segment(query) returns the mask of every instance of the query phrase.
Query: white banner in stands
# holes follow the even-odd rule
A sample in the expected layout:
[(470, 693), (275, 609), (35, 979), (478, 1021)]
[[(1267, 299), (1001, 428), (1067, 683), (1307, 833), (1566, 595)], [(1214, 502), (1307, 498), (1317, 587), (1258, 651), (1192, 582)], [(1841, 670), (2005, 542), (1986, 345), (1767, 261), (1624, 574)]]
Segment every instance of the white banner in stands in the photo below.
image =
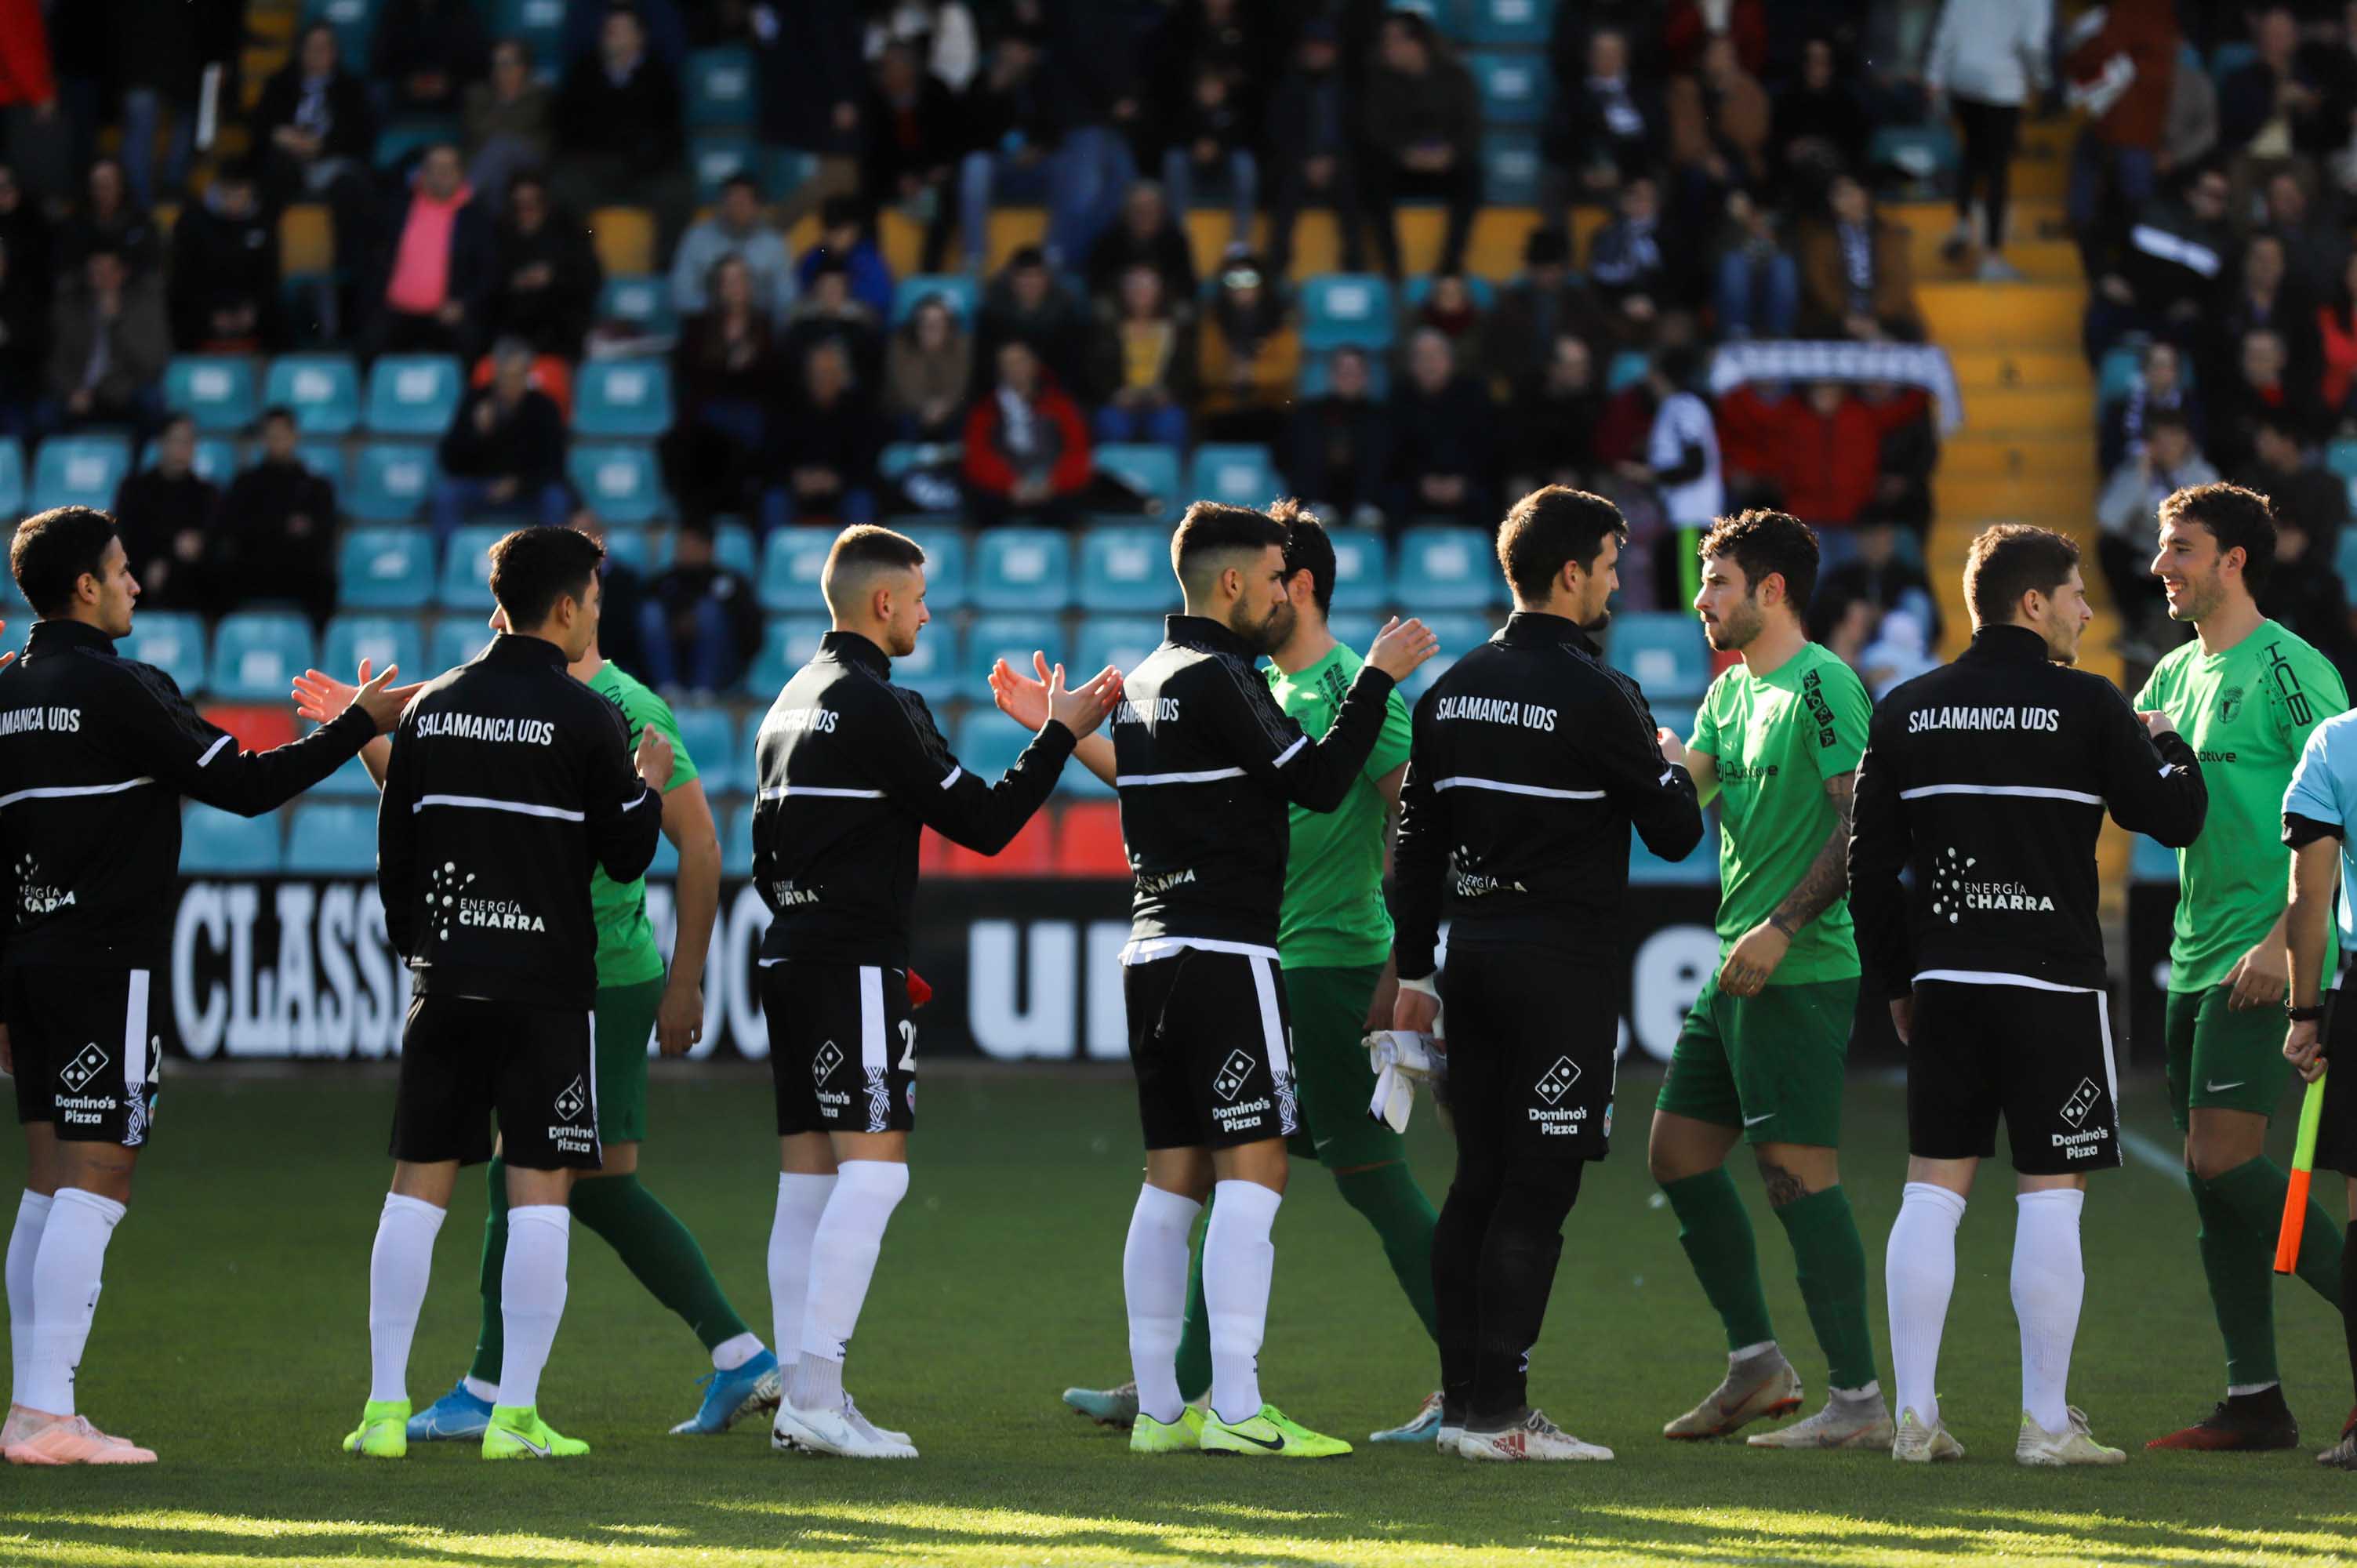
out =
[(1947, 351), (1934, 345), (1839, 340), (1779, 340), (1727, 343), (1717, 349), (1711, 365), (1710, 390), (1715, 396), (1748, 381), (1792, 381), (1893, 382), (1921, 388), (1938, 405), (1942, 435), (1953, 434), (1964, 422), (1964, 403)]

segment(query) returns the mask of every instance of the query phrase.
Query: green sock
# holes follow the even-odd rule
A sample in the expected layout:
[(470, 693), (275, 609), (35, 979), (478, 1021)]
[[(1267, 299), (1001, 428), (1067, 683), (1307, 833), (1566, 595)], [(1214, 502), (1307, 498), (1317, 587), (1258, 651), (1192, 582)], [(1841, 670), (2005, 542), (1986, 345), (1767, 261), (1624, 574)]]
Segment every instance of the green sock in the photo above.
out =
[(702, 1250), (687, 1228), (632, 1174), (581, 1179), (572, 1189), (570, 1211), (581, 1222), (609, 1243), (631, 1273), (656, 1299), (685, 1322), (707, 1350), (748, 1331), (710, 1270)]
[(1710, 1302), (1722, 1319), (1730, 1351), (1775, 1338), (1762, 1288), (1751, 1222), (1730, 1176), (1721, 1167), (1663, 1185), (1663, 1190), (1681, 1223), (1680, 1240)]
[[(2274, 1244), (2279, 1230), (2289, 1185), (2288, 1173), (2263, 1155), (2212, 1178), (2212, 1187), (2231, 1206), (2249, 1233), (2264, 1240), (2272, 1273)], [(2297, 1275), (2325, 1299), (2337, 1306), (2342, 1232), (2311, 1198), (2303, 1228), (2301, 1246), (2296, 1263)]]
[(1437, 1213), (1405, 1162), (1394, 1162), (1336, 1175), (1336, 1185), (1342, 1198), (1374, 1227), (1390, 1266), (1428, 1335), (1436, 1333), (1436, 1305), (1431, 1258)]
[(508, 1204), (504, 1160), (495, 1155), (488, 1165), (488, 1209), (479, 1277), (482, 1309), (478, 1343), (468, 1376), (495, 1386), (500, 1381), (503, 1354), (502, 1278), (508, 1231)]
[(1208, 1310), (1202, 1272), (1202, 1239), (1207, 1230), (1211, 1203), (1207, 1197), (1201, 1216), (1202, 1228), (1196, 1232), (1191, 1251), (1189, 1294), (1182, 1327), (1182, 1337), (1176, 1361), (1177, 1379), (1182, 1397), (1190, 1402), (1208, 1393), (1212, 1379), (1208, 1325)]
[(2279, 1381), (2272, 1307), (2271, 1247), (2246, 1224), (2237, 1208), (2221, 1189), (2224, 1179), (2206, 1180), (2189, 1170), (2188, 1178), (2201, 1219), (2200, 1251), (2218, 1325), (2225, 1345), (2229, 1387), (2262, 1385)]
[(1774, 1210), (1788, 1234), (1795, 1255), (1798, 1283), (1821, 1349), (1827, 1358), (1829, 1387), (1854, 1391), (1876, 1380), (1876, 1358), (1869, 1322), (1866, 1255), (1845, 1189), (1837, 1184)]

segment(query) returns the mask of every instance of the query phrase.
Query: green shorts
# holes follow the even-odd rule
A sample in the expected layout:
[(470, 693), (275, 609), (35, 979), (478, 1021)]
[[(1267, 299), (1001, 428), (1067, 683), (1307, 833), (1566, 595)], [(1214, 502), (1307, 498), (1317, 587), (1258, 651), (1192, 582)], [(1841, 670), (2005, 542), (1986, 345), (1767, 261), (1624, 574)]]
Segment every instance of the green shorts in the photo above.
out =
[(1352, 1169), (1405, 1159), (1405, 1138), (1368, 1114), (1375, 1080), (1363, 1043), (1368, 1012), (1383, 972), (1380, 967), (1286, 969), (1283, 973), (1289, 1006), (1300, 1128), (1288, 1142), (1289, 1154), (1316, 1160), (1329, 1169)]
[(1656, 1102), (1657, 1110), (1719, 1126), (1741, 1129), (1745, 1142), (1839, 1146), (1846, 1055), (1859, 983), (1856, 977), (1816, 983), (1769, 985), (1756, 997), (1738, 998), (1720, 993), (1715, 975), (1694, 1003), (1678, 1038)]
[(2237, 1011), (2227, 1005), (2231, 989), (2222, 985), (2194, 993), (2169, 992), (2165, 1012), (2166, 1074), (2172, 1120), (2180, 1131), (2188, 1130), (2191, 1107), (2227, 1109), (2273, 1117), (2294, 1069), (2281, 1052), (2288, 1026), (2280, 1004)]
[(597, 989), (594, 1029), (597, 1108), (599, 1139), (604, 1145), (641, 1141), (645, 1135), (649, 1046), (666, 982), (661, 977), (632, 984)]

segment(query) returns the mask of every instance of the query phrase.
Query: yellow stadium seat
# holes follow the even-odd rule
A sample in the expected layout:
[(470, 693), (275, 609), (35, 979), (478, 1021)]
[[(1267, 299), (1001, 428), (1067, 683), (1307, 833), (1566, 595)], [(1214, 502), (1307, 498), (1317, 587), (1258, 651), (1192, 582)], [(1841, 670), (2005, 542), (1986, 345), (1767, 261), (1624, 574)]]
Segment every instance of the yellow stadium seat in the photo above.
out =
[(647, 274), (654, 270), (654, 223), (647, 209), (630, 207), (605, 207), (595, 209), (589, 219), (592, 238), (600, 262), (608, 275)]
[(325, 205), (307, 203), (288, 206), (280, 220), (281, 268), (286, 275), (313, 274), (332, 272), (335, 263), (334, 236), (329, 212)]

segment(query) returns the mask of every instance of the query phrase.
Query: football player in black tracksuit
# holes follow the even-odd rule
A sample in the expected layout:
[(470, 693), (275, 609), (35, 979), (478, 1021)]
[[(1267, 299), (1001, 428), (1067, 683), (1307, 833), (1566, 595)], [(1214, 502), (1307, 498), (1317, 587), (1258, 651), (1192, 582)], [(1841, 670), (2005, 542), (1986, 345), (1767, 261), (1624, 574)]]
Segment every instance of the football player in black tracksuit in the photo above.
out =
[(557, 1434), (536, 1412), (537, 1387), (565, 1304), (572, 1173), (600, 1166), (593, 1038), (596, 930), (589, 894), (593, 861), (619, 883), (642, 876), (654, 854), (673, 753), (656, 725), (643, 729), (635, 757), (619, 711), (566, 671), (597, 639), (602, 549), (572, 528), (519, 529), (492, 547), (490, 587), (510, 628), (475, 659), (421, 687), (395, 731), (380, 806), (378, 876), (389, 938), (413, 974), (391, 1148), (397, 1164), (370, 1263), (372, 1389), (360, 1426), (344, 1441), (347, 1452), (388, 1459), (406, 1453), (406, 1363), (437, 1232), (461, 1166), (490, 1158), (495, 1112), (508, 1181), (510, 1238), (502, 1270), (503, 1358), (499, 1391), (480, 1450), (486, 1459), (573, 1457), (588, 1445)]
[(1975, 624), (1972, 646), (1953, 662), (1893, 689), (1877, 708), (1857, 779), (1849, 867), (1855, 924), (1868, 971), (1882, 977), (1900, 1038), (1909, 1044), (1909, 1176), (1886, 1263), (1899, 1417), (1892, 1457), (1915, 1463), (1962, 1457), (1963, 1448), (1942, 1424), (1933, 1378), (1955, 1270), (1954, 1238), (1979, 1160), (1993, 1155), (1998, 1117), (2007, 1122), (2019, 1198), (2011, 1283), (2023, 1348), (2023, 1396), (2015, 1457), (2033, 1466), (2120, 1464), (2123, 1452), (2097, 1444), (2064, 1393), (2083, 1291), (2079, 1223), (2087, 1174), (2122, 1162), (2094, 850), (2106, 809), (2120, 826), (2180, 847), (2200, 833), (2209, 800), (2198, 759), (2162, 714), (2138, 714), (2106, 679), (2069, 668), (2089, 615), (2074, 543), (2048, 531), (2005, 523), (1975, 540), (1964, 577)]
[(114, 640), (129, 634), (138, 591), (110, 515), (70, 507), (39, 514), (17, 527), (10, 555), (18, 587), (41, 616), (23, 657), (0, 673), (0, 891), (9, 913), (0, 1066), (13, 1073), (29, 1166), (5, 1267), (16, 1385), (1, 1442), (16, 1464), (145, 1463), (156, 1455), (98, 1432), (74, 1412), (73, 1377), (90, 1330), (108, 1240), (128, 1201), (135, 1162), (150, 1132), (160, 1053), (153, 1028), (154, 975), (164, 969), (171, 931), (184, 796), (249, 817), (268, 813), (331, 773), (398, 714), (400, 699), (380, 677), (317, 733), (259, 755), (199, 715), (164, 672), (114, 654)]
[[(1457, 661), (1416, 705), (1397, 847), (1396, 1028), (1430, 1033), (1446, 1001), (1448, 1088), (1458, 1152), (1457, 1170), (1435, 1233), (1434, 1263), (1444, 1402), (1440, 1446), (1469, 1459), (1609, 1460), (1612, 1452), (1564, 1433), (1526, 1401), (1527, 1352), (1538, 1338), (1584, 1163), (1606, 1156), (1610, 1131), (1620, 1015), (1620, 949), (1631, 826), (1658, 856), (1680, 860), (1700, 843), (1704, 822), (1680, 743), (1657, 726), (1637, 682), (1606, 664), (1589, 631), (1605, 624), (1626, 523), (1610, 502), (1561, 486), (1526, 495), (1504, 520), (1497, 547), (1516, 606), (1505, 629)], [(1435, 983), (1438, 923), (1451, 920), (1447, 966)]]
[(1047, 799), (1077, 740), (1101, 724), (1121, 685), (1110, 668), (1080, 689), (1050, 688), (1048, 721), (1013, 768), (995, 783), (966, 770), (947, 749), (921, 697), (889, 682), (891, 658), (909, 656), (928, 619), (922, 550), (908, 537), (877, 526), (856, 526), (835, 540), (822, 582), (834, 620), (817, 654), (780, 691), (758, 734), (754, 880), (772, 916), (759, 959), (780, 1144), (780, 1184), (769, 1261), (782, 1365), (793, 1369), (772, 1430), (774, 1445), (871, 1458), (915, 1458), (907, 1435), (874, 1426), (842, 1391), (843, 1365), (892, 1212), (908, 1189), (907, 1150), (914, 1107), (913, 1028), (908, 983), (909, 934), (922, 828), (985, 854), (1002, 851)]

